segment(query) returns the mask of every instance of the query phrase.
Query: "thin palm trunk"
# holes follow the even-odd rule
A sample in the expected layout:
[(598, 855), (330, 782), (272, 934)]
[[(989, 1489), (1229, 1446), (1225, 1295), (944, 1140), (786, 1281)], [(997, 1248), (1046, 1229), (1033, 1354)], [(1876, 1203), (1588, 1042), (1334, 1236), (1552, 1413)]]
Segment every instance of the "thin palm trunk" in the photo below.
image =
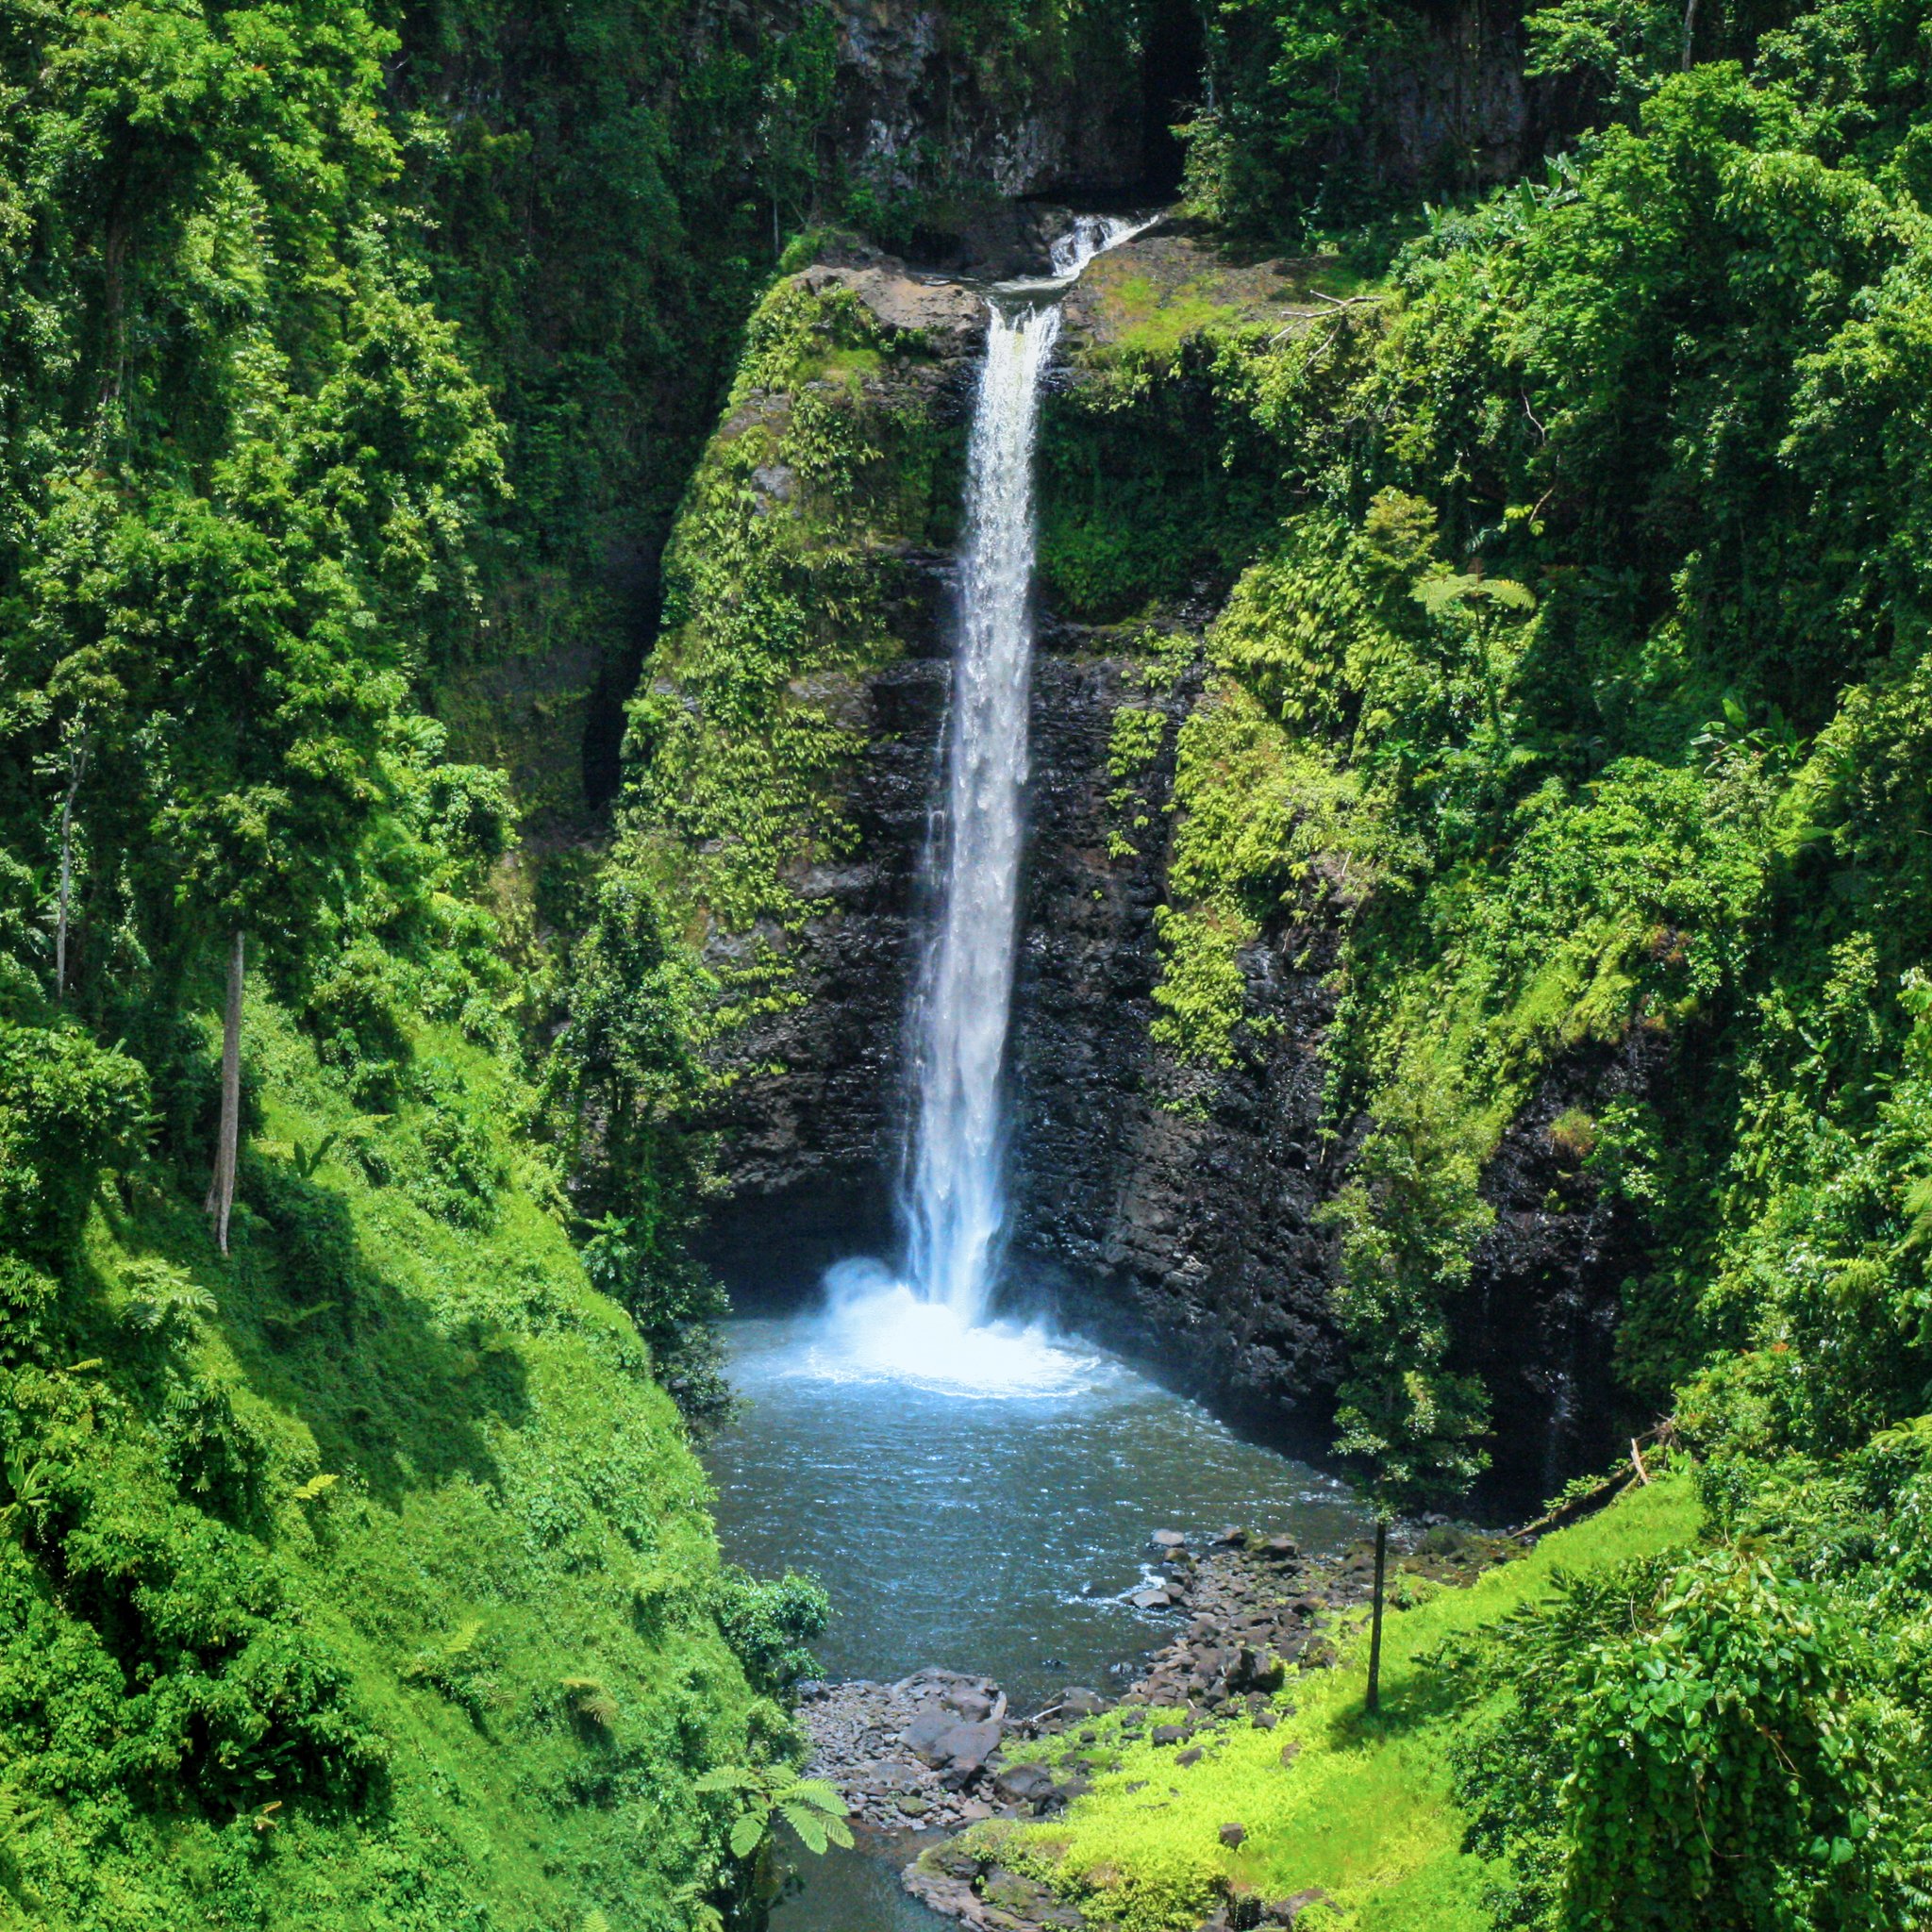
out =
[(229, 1224), (234, 1196), (238, 1155), (241, 1074), (241, 1041), (244, 977), (244, 934), (238, 928), (232, 936), (225, 1010), (220, 1108), (216, 1154), (207, 1208), (221, 1254), (227, 1255), (229, 1245)]
[(1374, 1714), (1379, 1711), (1379, 1678), (1382, 1641), (1387, 1536), (1387, 1521), (1378, 1517), (1375, 1532), (1372, 1635), (1365, 1707), (1368, 1713)]
[(1693, 49), (1699, 0), (1686, 0), (1681, 56), (1681, 70), (1688, 73), (1693, 64)]
[(72, 876), (72, 834), (74, 810), (77, 792), (83, 778), (87, 760), (86, 740), (82, 736), (76, 742), (71, 758), (69, 783), (63, 803), (60, 832), (60, 863), (57, 931), (56, 991), (57, 1003), (64, 1000)]

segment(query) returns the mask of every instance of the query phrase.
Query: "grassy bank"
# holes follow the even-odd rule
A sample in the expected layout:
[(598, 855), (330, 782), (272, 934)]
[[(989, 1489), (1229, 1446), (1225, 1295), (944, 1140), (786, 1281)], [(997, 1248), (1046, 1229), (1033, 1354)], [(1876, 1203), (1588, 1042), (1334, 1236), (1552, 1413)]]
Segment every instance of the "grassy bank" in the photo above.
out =
[[(1363, 1715), (1367, 1641), (1358, 1624), (1341, 1640), (1339, 1666), (1293, 1678), (1276, 1702), (1282, 1721), (1271, 1731), (1243, 1721), (1195, 1736), (1201, 1760), (1180, 1767), (1177, 1747), (1137, 1740), (1123, 1730), (1119, 1712), (1099, 1721), (1092, 1790), (1059, 1819), (1009, 1833), (1001, 1848), (1002, 1862), (1049, 1881), (1096, 1922), (1146, 1931), (1198, 1925), (1230, 1885), (1273, 1900), (1319, 1887), (1334, 1899), (1340, 1915), (1317, 1921), (1351, 1932), (1484, 1932), (1485, 1864), (1460, 1848), (1464, 1824), (1452, 1799), (1448, 1747), (1471, 1719), (1462, 1686), (1438, 1658), (1444, 1643), (1547, 1594), (1554, 1573), (1596, 1571), (1686, 1541), (1697, 1529), (1698, 1510), (1688, 1476), (1662, 1478), (1578, 1525), (1545, 1538), (1529, 1556), (1489, 1573), (1469, 1590), (1415, 1586), (1421, 1600), (1386, 1620), (1381, 1716)], [(1247, 1834), (1238, 1849), (1222, 1844), (1221, 1827), (1238, 1822)]]

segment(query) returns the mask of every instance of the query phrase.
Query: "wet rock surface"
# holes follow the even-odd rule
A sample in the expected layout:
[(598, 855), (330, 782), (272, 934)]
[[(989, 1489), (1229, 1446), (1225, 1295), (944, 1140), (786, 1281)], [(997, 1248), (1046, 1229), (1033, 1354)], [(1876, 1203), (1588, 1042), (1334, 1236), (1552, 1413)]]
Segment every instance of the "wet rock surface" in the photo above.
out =
[[(1147, 1584), (1167, 1599), (1160, 1641), (1141, 1658), (1131, 1685), (1117, 1701), (1088, 1686), (1068, 1686), (1042, 1710), (1017, 1712), (988, 1678), (930, 1666), (891, 1684), (863, 1681), (802, 1686), (798, 1717), (809, 1743), (808, 1772), (838, 1786), (869, 1849), (887, 1854), (928, 1832), (939, 1840), (904, 1869), (903, 1883), (934, 1910), (988, 1932), (1086, 1925), (1081, 1915), (1037, 1882), (1002, 1866), (996, 1846), (947, 1836), (991, 1820), (1025, 1821), (1051, 1817), (1077, 1799), (1108, 1760), (1108, 1746), (1092, 1721), (1117, 1708), (1119, 1733), (1171, 1751), (1177, 1771), (1200, 1761), (1220, 1725), (1236, 1719), (1272, 1729), (1299, 1672), (1331, 1666), (1336, 1657), (1327, 1633), (1337, 1612), (1364, 1603), (1373, 1588), (1373, 1545), (1357, 1543), (1338, 1556), (1307, 1557), (1290, 1538), (1233, 1529), (1192, 1542), (1178, 1531), (1156, 1530), (1147, 1546)], [(1453, 1524), (1406, 1524), (1391, 1537), (1391, 1563), (1404, 1573), (1465, 1584), (1497, 1557), (1498, 1541)], [(1284, 1901), (1234, 1900), (1216, 1925), (1291, 1924), (1322, 1896), (1307, 1891)], [(1009, 1755), (1009, 1749), (1047, 1738), (1067, 1743), (1051, 1765)], [(1222, 1824), (1222, 1842), (1237, 1846), (1247, 1835), (1239, 1819)]]
[[(1248, 1009), (1262, 1024), (1241, 1029), (1235, 1066), (1207, 1082), (1180, 1067), (1150, 1036), (1160, 964), (1154, 918), (1167, 895), (1167, 831), (1178, 725), (1201, 696), (1198, 674), (1188, 674), (1166, 695), (1148, 694), (1132, 660), (1106, 654), (1108, 634), (1050, 625), (1037, 660), (1032, 726), (1035, 771), (1013, 1037), (1016, 1248), (1041, 1294), (1076, 1312), (1079, 1325), (1195, 1388), (1319, 1433), (1324, 1394), (1337, 1367), (1327, 1305), (1333, 1244), (1314, 1217), (1336, 1184), (1344, 1147), (1323, 1135), (1323, 1046), (1332, 1016), (1338, 924), (1280, 920), (1242, 955)], [(1167, 714), (1161, 752), (1136, 778), (1126, 839), (1108, 754), (1114, 715), (1125, 704)], [(1184, 614), (1177, 630), (1207, 625), (1207, 610)]]

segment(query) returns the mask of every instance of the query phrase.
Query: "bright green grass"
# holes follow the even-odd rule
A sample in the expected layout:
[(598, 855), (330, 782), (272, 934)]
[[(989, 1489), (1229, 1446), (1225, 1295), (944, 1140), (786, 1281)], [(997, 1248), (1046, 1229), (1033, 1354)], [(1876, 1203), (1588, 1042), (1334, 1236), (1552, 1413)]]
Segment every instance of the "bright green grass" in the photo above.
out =
[[(591, 1291), (556, 1211), (557, 1184), (519, 1134), (525, 1096), (507, 1065), (444, 1026), (419, 1030), (415, 1057), (444, 1068), (447, 1091), (491, 1141), (505, 1179), (474, 1226), (425, 1210), (401, 1174), (420, 1159), (426, 1128), (413, 1103), (313, 1160), (328, 1129), (351, 1124), (356, 1111), (266, 998), (250, 1001), (248, 1061), (264, 1119), (246, 1154), (231, 1257), (214, 1255), (191, 1189), (139, 1184), (96, 1214), (68, 1314), (73, 1353), (90, 1357), (101, 1412), (136, 1436), (163, 1426), (167, 1391), (185, 1383), (221, 1388), (262, 1458), (260, 1511), (238, 1526), (253, 1562), (279, 1576), (297, 1620), (349, 1678), (354, 1704), (388, 1742), (387, 1791), (349, 1812), (260, 1785), (261, 1820), (152, 1806), (138, 1784), (76, 1803), (0, 1811), (0, 1932), (146, 1932), (194, 1925), (308, 1932), (685, 1932), (691, 1909), (676, 1893), (707, 1866), (720, 1833), (719, 1806), (691, 1790), (703, 1769), (745, 1758), (747, 1725), (778, 1719), (755, 1702), (713, 1613), (720, 1567), (705, 1477), (627, 1317)], [(163, 1347), (135, 1319), (143, 1270), (165, 1261), (215, 1300)], [(126, 1507), (162, 1511), (180, 1501), (128, 1458)], [(114, 1637), (69, 1611), (58, 1642), (89, 1655)], [(0, 1749), (0, 1790), (36, 1790), (37, 1763)], [(0, 1641), (0, 1691), (23, 1693)], [(59, 1657), (26, 1660), (58, 1675)], [(0, 1539), (0, 1561), (25, 1559)]]
[[(1468, 1590), (1444, 1589), (1386, 1620), (1382, 1717), (1371, 1722), (1362, 1713), (1367, 1642), (1359, 1629), (1344, 1638), (1340, 1667), (1293, 1679), (1280, 1702), (1294, 1708), (1272, 1733), (1242, 1723), (1217, 1735), (1197, 1765), (1176, 1768), (1174, 1748), (1129, 1742), (1063, 1819), (1016, 1834), (1001, 1852), (1082, 1902), (1092, 1920), (1141, 1928), (1192, 1926), (1208, 1914), (1225, 1881), (1253, 1886), (1267, 1899), (1320, 1886), (1342, 1907), (1337, 1932), (1486, 1932), (1483, 1863), (1460, 1850), (1462, 1823), (1452, 1799), (1446, 1751), (1459, 1721), (1455, 1690), (1424, 1658), (1446, 1638), (1489, 1623), (1546, 1591), (1553, 1571), (1602, 1568), (1689, 1540), (1698, 1525), (1689, 1477), (1674, 1474), (1625, 1498), (1584, 1524), (1546, 1538), (1530, 1556), (1491, 1572)], [(1238, 1853), (1220, 1845), (1219, 1827), (1238, 1821), (1249, 1835)], [(1119, 1745), (1118, 1722), (1101, 1724), (1108, 1745)], [(1300, 1746), (1291, 1765), (1281, 1762), (1284, 1745)]]
[(1117, 276), (1106, 291), (1108, 309), (1115, 329), (1114, 347), (1152, 356), (1171, 355), (1186, 339), (1220, 326), (1233, 326), (1242, 318), (1240, 306), (1216, 299), (1207, 277), (1165, 289), (1144, 274)]

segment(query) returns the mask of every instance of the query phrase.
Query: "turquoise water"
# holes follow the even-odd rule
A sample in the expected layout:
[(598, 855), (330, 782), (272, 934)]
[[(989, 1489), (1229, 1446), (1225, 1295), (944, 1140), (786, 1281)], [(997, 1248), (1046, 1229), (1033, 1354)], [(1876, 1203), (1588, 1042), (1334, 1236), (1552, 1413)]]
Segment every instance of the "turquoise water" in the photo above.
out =
[[(834, 1618), (817, 1650), (828, 1676), (891, 1680), (928, 1663), (990, 1674), (1006, 1687), (1017, 1711), (1042, 1707), (1060, 1686), (1079, 1682), (1118, 1693), (1138, 1659), (1172, 1624), (1130, 1608), (1120, 1595), (1142, 1576), (1150, 1531), (1166, 1525), (1204, 1536), (1230, 1523), (1293, 1535), (1311, 1551), (1341, 1546), (1364, 1521), (1339, 1481), (1237, 1435), (1205, 1409), (1098, 1349), (1028, 1329), (948, 1329), (943, 1319), (878, 1279), (862, 1282), (837, 1308), (729, 1324), (732, 1376), (747, 1407), (708, 1452), (726, 1556), (761, 1574), (795, 1568), (816, 1571), (834, 1597)], [(895, 1873), (904, 1851), (889, 1861), (855, 1855), (814, 1866), (773, 1918), (778, 1932), (905, 1932), (945, 1924), (901, 1895)]]

